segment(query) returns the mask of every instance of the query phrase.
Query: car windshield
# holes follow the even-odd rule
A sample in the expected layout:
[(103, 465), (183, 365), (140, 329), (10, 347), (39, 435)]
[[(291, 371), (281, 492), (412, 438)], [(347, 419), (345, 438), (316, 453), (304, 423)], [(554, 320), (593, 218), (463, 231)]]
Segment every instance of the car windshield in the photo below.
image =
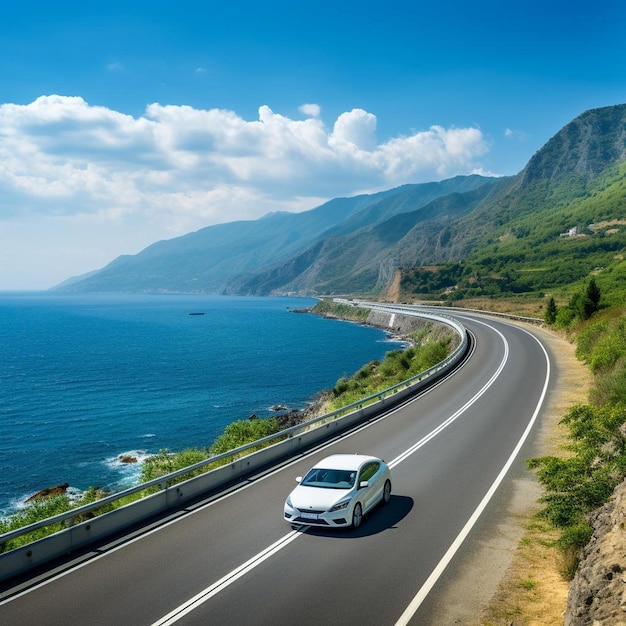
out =
[(300, 483), (304, 486), (315, 487), (334, 489), (349, 489), (353, 487), (356, 477), (356, 471), (352, 470), (329, 469), (319, 468), (312, 468)]

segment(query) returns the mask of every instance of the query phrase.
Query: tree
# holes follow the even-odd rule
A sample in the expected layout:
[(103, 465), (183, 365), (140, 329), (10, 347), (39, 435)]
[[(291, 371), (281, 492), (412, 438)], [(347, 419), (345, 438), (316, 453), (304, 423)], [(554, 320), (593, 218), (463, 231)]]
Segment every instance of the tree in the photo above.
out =
[(570, 300), (569, 306), (578, 318), (582, 320), (588, 320), (593, 314), (599, 310), (599, 304), (601, 295), (598, 287), (593, 277), (585, 290), (575, 293)]
[(600, 307), (601, 292), (594, 278), (591, 278), (587, 287), (586, 296), (593, 308), (592, 313), (598, 311)]
[(551, 325), (554, 324), (557, 318), (558, 309), (555, 300), (551, 296), (548, 302), (547, 307), (544, 318), (546, 322)]

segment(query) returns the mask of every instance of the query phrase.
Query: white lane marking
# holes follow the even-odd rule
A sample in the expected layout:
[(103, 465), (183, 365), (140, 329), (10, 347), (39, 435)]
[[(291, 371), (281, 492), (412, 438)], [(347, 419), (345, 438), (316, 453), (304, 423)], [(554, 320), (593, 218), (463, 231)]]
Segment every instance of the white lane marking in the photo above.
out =
[(417, 611), (462, 544), (481, 515), (509, 470), (531, 431), (542, 407), (547, 392), (550, 376), (550, 359), (542, 343), (531, 333), (524, 329), (520, 329), (536, 340), (545, 355), (547, 370), (542, 392), (533, 414), (525, 430), (504, 466), (470, 518), (435, 568), (394, 626), (406, 626)]
[(508, 359), (509, 353), (509, 348), (508, 343), (503, 335), (497, 329), (493, 329), (502, 339), (504, 346), (504, 352), (503, 357), (497, 369), (492, 376), (476, 395), (475, 395), (464, 405), (432, 431), (389, 463), (391, 469), (410, 456), (453, 423), (456, 419), (478, 400), (494, 383), (504, 368)]
[[(227, 587), (233, 582), (255, 568), (265, 560), (285, 547), (294, 540), (303, 535), (300, 531), (292, 531), (274, 544), (225, 576), (152, 625), (153, 626), (169, 626)], [(485, 393), (494, 383), (502, 371), (508, 359), (509, 351), (508, 344), (504, 336), (497, 329), (493, 329), (502, 339), (504, 346), (504, 352), (503, 357), (496, 371), (485, 385), (462, 407), (440, 425), (419, 441), (389, 463), (390, 468), (394, 467), (414, 453), (450, 425)], [(439, 577), (445, 566), (445, 564), (435, 579)], [(459, 540), (459, 536), (455, 542)]]
[(251, 571), (266, 560), (303, 534), (297, 530), (293, 530), (270, 546), (256, 555), (240, 566), (204, 590), (157, 621), (151, 626), (167, 626), (173, 624), (237, 580)]

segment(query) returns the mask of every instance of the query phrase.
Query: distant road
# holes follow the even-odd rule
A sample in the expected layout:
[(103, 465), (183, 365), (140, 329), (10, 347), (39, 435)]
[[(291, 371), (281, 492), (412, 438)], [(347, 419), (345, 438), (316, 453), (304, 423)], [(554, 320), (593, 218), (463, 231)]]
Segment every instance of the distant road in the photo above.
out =
[[(498, 516), (497, 500), (523, 469), (533, 435), (531, 424), (541, 417), (541, 405), (549, 384), (550, 367), (547, 353), (538, 340), (524, 330), (503, 321), (458, 314), (476, 340), (475, 350), (464, 367), (438, 386), (373, 423), (307, 456), (250, 481), (245, 487), (196, 507), (128, 540), (99, 547), (78, 567), (66, 569), (0, 603), (0, 622), (5, 626), (19, 625), (124, 624), (273, 625), (291, 623), (299, 626), (337, 624), (431, 624), (443, 577), (454, 577), (460, 550), (470, 550), (477, 539), (476, 521), (487, 525)], [(333, 452), (369, 453), (383, 458), (392, 466), (393, 492), (392, 502), (368, 515), (359, 529), (335, 532), (310, 529), (293, 530), (281, 519), (284, 499), (300, 476), (317, 460)]]

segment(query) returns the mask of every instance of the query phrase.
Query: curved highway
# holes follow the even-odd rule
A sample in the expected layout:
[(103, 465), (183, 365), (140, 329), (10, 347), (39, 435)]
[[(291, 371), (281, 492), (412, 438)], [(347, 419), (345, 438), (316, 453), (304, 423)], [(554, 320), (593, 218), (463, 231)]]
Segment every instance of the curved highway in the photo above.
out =
[[(133, 624), (137, 625), (202, 624), (236, 625), (295, 624), (301, 626), (327, 624), (432, 624), (443, 577), (455, 576), (460, 551), (469, 550), (478, 539), (478, 527), (497, 516), (498, 494), (506, 493), (515, 475), (521, 473), (550, 382), (550, 361), (544, 346), (526, 330), (491, 318), (457, 314), (475, 338), (475, 349), (464, 366), (444, 381), (412, 401), (335, 442), (249, 481), (241, 488), (199, 504), (129, 538), (97, 547), (75, 564), (13, 587), (0, 589), (0, 620), (4, 625)], [(367, 453), (384, 458), (392, 469), (393, 491), (391, 502), (372, 511), (358, 530), (330, 531), (308, 528), (293, 529), (281, 519), (284, 499), (295, 484), (294, 477), (303, 474), (316, 460), (335, 452)]]

